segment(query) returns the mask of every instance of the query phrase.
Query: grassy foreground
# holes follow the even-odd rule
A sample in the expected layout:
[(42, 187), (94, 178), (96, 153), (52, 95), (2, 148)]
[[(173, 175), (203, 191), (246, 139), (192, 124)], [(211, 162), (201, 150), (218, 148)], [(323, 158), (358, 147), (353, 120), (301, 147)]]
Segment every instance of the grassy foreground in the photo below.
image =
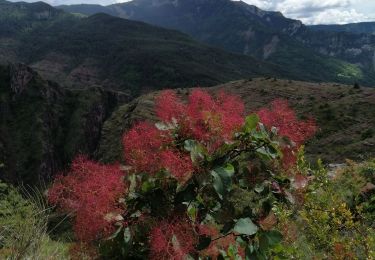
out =
[(50, 208), (48, 209), (41, 194), (37, 195), (37, 192), (30, 193), (25, 191), (27, 199), (23, 197), (18, 189), (4, 183), (0, 182), (0, 259), (69, 259), (69, 244), (51, 240), (49, 236), (48, 227), (48, 220)]
[[(375, 159), (360, 163), (347, 160), (347, 166), (333, 171), (328, 171), (322, 166), (312, 171), (301, 156), (299, 163), (301, 173), (313, 178), (302, 197), (291, 207), (274, 204), (274, 212), (279, 220), (278, 227), (283, 230), (284, 242), (273, 249), (274, 259), (375, 259), (375, 185)], [(73, 259), (79, 255), (83, 259), (95, 259), (97, 256), (88, 256), (85, 251), (77, 251), (77, 244), (55, 241), (50, 238), (48, 228), (48, 212), (42, 196), (37, 197), (28, 195), (28, 200), (21, 196), (20, 191), (4, 183), (0, 183), (0, 259)], [(274, 225), (274, 216), (268, 216), (262, 224), (263, 228)], [(74, 256), (70, 256), (70, 252), (75, 252)]]

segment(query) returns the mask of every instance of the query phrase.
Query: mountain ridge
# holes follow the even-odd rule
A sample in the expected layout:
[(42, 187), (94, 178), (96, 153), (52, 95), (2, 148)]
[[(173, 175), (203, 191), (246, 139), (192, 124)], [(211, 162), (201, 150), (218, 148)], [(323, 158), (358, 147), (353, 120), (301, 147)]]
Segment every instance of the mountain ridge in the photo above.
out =
[(176, 2), (170, 1), (157, 1), (158, 5), (152, 4), (156, 1), (149, 1), (134, 0), (129, 2), (111, 5), (103, 8), (111, 10), (112, 14), (124, 18), (138, 20), (164, 27), (176, 29), (186, 33), (198, 40), (233, 52), (244, 54), (279, 65), (291, 71), (297, 75), (304, 71), (294, 69), (304, 67), (306, 71), (319, 69), (322, 65), (327, 67), (317, 74), (323, 74), (329, 69), (325, 64), (335, 63), (334, 67), (341, 67), (342, 71), (335, 74), (332, 70), (330, 81), (353, 83), (357, 81), (368, 86), (374, 86), (375, 72), (375, 65), (372, 58), (375, 52), (375, 37), (367, 36), (357, 40), (355, 35), (332, 32), (317, 32), (297, 20), (286, 18), (279, 12), (268, 12), (240, 1), (221, 0), (219, 4), (217, 1), (181, 0)]
[[(98, 14), (88, 17), (81, 17), (60, 11), (56, 19), (48, 20), (35, 20), (24, 19), (28, 7), (33, 8), (35, 4), (13, 4), (6, 1), (7, 6), (13, 7), (13, 13), (18, 15), (19, 19), (8, 18), (4, 15), (0, 19), (8, 19), (6, 23), (0, 24), (0, 32), (5, 28), (15, 28), (10, 35), (0, 34), (0, 46), (2, 61), (19, 62), (25, 63), (41, 73), (43, 77), (57, 81), (65, 87), (81, 87), (96, 85), (129, 92), (129, 95), (135, 96), (153, 89), (169, 88), (198, 85), (210, 86), (232, 80), (257, 76), (271, 76), (299, 78), (283, 68), (274, 64), (255, 60), (254, 58), (232, 53), (197, 42), (187, 35), (175, 30), (170, 30), (140, 22), (117, 18), (104, 14)], [(18, 9), (22, 5), (23, 10)]]
[(375, 34), (375, 22), (361, 22), (359, 23), (340, 24), (324, 25), (314, 25), (308, 27), (311, 29), (317, 31), (346, 32), (360, 34)]

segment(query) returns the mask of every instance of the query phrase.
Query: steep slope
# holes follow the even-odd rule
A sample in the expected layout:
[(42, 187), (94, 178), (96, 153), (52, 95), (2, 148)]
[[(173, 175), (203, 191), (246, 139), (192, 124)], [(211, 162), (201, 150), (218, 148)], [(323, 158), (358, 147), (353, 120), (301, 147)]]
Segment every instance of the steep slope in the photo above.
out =
[(37, 2), (32, 4), (28, 4), (24, 2), (18, 2), (14, 3), (3, 0), (0, 0), (0, 11), (1, 29), (2, 27), (1, 33), (3, 34), (7, 32), (12, 33), (17, 32), (21, 29), (27, 27), (29, 28), (37, 26), (41, 24), (45, 21), (52, 20), (56, 19), (65, 15), (66, 14), (62, 11), (52, 7), (44, 2)]
[(54, 174), (65, 167), (77, 153), (92, 155), (96, 149), (101, 133), (102, 124), (119, 104), (127, 100), (124, 94), (105, 91), (99, 88), (88, 89), (84, 91), (76, 90), (65, 90), (56, 84), (42, 79), (39, 75), (24, 65), (12, 65), (8, 66), (0, 66), (0, 161), (6, 166), (0, 169), (0, 178), (13, 182), (34, 183), (46, 181)]
[(34, 4), (18, 3), (12, 3), (4, 0), (0, 0), (0, 62), (5, 63), (8, 61), (13, 61), (17, 60), (17, 49), (19, 48), (18, 44), (17, 37), (40, 26), (44, 26), (55, 20), (65, 17), (71, 17), (71, 15), (66, 14), (62, 11), (54, 8), (42, 2), (32, 3)]
[(99, 13), (103, 13), (111, 15), (117, 15), (111, 9), (105, 6), (100, 5), (96, 4), (77, 4), (73, 5), (64, 5), (56, 6), (56, 8), (63, 10), (70, 13), (81, 14), (88, 16)]
[[(374, 157), (375, 153), (375, 89), (369, 88), (354, 89), (350, 86), (335, 84), (321, 84), (293, 81), (257, 78), (259, 79), (237, 81), (213, 87), (207, 90), (215, 94), (220, 90), (240, 96), (244, 101), (248, 111), (255, 111), (278, 98), (287, 99), (301, 117), (313, 116), (316, 120), (319, 127), (316, 137), (307, 144), (307, 153), (309, 158), (315, 160), (320, 157), (326, 162), (342, 162), (347, 158), (358, 160)], [(122, 154), (122, 147), (119, 141), (122, 135), (135, 121), (144, 120), (155, 121), (153, 112), (154, 98), (159, 93), (151, 93), (135, 100), (129, 104), (120, 107), (104, 125), (98, 155), (103, 161), (121, 160)], [(179, 89), (178, 94), (186, 98), (191, 89)]]
[[(255, 44), (247, 38), (257, 38), (258, 42), (269, 41), (273, 38), (267, 34), (282, 32), (294, 34), (303, 27), (300, 21), (285, 18), (280, 12), (266, 12), (254, 6), (248, 5), (243, 2), (236, 2), (228, 0), (136, 0), (128, 2), (104, 7), (100, 7), (99, 10), (105, 12), (110, 13), (123, 18), (142, 21), (152, 24), (159, 25), (166, 28), (177, 29), (187, 33), (207, 43), (216, 45), (235, 52), (245, 53), (254, 51)], [(91, 15), (98, 12), (93, 11), (90, 5), (74, 5), (72, 6), (61, 6), (62, 9)], [(237, 42), (234, 41), (233, 36), (234, 32), (238, 32)]]
[(362, 22), (360, 23), (355, 23), (339, 25), (340, 24), (324, 25), (315, 25), (309, 26), (309, 29), (316, 31), (320, 31), (341, 32), (346, 32), (360, 34), (375, 34), (375, 22)]
[(374, 78), (375, 64), (375, 35), (367, 34), (360, 34), (345, 32), (317, 31), (313, 31), (306, 27), (305, 30), (300, 32), (296, 37), (297, 40), (303, 43), (303, 45), (318, 52), (322, 55), (338, 58), (346, 61), (352, 64), (356, 64), (359, 72), (360, 72), (365, 76), (366, 74)]
[[(126, 91), (133, 96), (154, 89), (201, 85), (206, 86), (213, 85), (231, 80), (251, 77), (258, 75), (274, 75), (292, 77), (290, 73), (275, 65), (257, 61), (253, 58), (227, 52), (198, 43), (186, 35), (176, 31), (168, 30), (138, 22), (117, 18), (104, 14), (99, 14), (86, 18), (67, 14), (59, 10), (55, 16), (48, 16), (48, 19), (24, 19), (24, 13), (32, 13), (33, 17), (44, 10), (47, 5), (41, 4), (43, 8), (39, 10), (39, 4), (28, 4), (24, 3), (14, 4), (3, 2), (5, 7), (12, 6), (12, 15), (4, 16), (7, 20), (7, 24), (0, 23), (0, 32), (9, 27), (15, 28), (14, 33), (0, 34), (0, 42), (3, 42), (1, 52), (11, 61), (20, 61), (26, 63), (39, 72), (47, 79), (52, 79), (67, 87), (85, 87), (95, 85), (101, 85), (108, 88)], [(9, 16), (17, 16), (18, 12), (22, 14), (19, 19), (6, 18)]]
[[(331, 33), (316, 33), (305, 26), (299, 21), (286, 18), (279, 12), (268, 12), (240, 1), (220, 0), (132, 0), (134, 1), (104, 7), (108, 12), (127, 19), (138, 20), (168, 28), (177, 29), (189, 34), (195, 38), (206, 43), (235, 52), (250, 55), (280, 65), (295, 74), (302, 75), (304, 80), (323, 81), (331, 81), (351, 83), (357, 81), (370, 86), (375, 85), (375, 68), (373, 62), (373, 57), (375, 50), (375, 37), (368, 36), (357, 39), (359, 35), (354, 35)], [(81, 6), (75, 10), (84, 12), (86, 6)]]

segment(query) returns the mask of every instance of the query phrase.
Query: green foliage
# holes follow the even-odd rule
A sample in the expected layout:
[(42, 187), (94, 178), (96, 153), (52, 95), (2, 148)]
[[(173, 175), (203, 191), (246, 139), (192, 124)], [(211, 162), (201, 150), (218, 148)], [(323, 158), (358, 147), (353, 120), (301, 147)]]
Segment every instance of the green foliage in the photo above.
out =
[(254, 224), (250, 218), (242, 218), (237, 221), (233, 229), (234, 232), (238, 233), (238, 234), (251, 236), (257, 233), (258, 229), (258, 227)]
[(68, 259), (68, 249), (67, 245), (54, 241), (50, 239), (47, 232), (48, 214), (48, 210), (43, 202), (42, 195), (38, 194), (33, 195), (29, 194), (29, 199), (23, 198), (17, 189), (0, 181), (0, 259), (15, 259)]
[(367, 129), (361, 134), (361, 138), (364, 140), (369, 139), (367, 138), (372, 138), (374, 135), (374, 130), (372, 129)]
[(235, 172), (233, 165), (229, 164), (228, 164), (223, 167), (219, 167), (215, 168), (211, 171), (211, 175), (213, 176), (213, 185), (219, 197), (222, 199), (224, 195), (225, 195), (232, 190), (232, 179)]
[[(221, 256), (225, 259), (240, 259), (244, 257), (252, 259), (267, 259), (271, 254), (278, 255), (271, 250), (280, 245), (283, 236), (280, 231), (274, 230), (275, 223), (266, 229), (259, 225), (259, 220), (265, 216), (272, 215), (272, 205), (278, 201), (283, 204), (293, 201), (290, 191), (290, 180), (281, 168), (276, 166), (282, 155), (279, 146), (279, 140), (274, 129), (270, 132), (259, 122), (259, 118), (253, 114), (246, 118), (246, 122), (242, 130), (237, 133), (233, 142), (224, 144), (213, 153), (208, 153), (205, 147), (195, 140), (184, 140), (183, 149), (190, 154), (192, 160), (200, 169), (185, 182), (179, 183), (171, 177), (169, 172), (162, 170), (153, 176), (147, 173), (130, 173), (126, 178), (129, 185), (128, 193), (121, 201), (125, 205), (127, 213), (115, 224), (120, 227), (107, 241), (99, 242), (102, 255), (109, 258), (121, 255), (126, 258), (146, 258), (148, 251), (146, 242), (151, 227), (157, 225), (158, 219), (170, 219), (172, 215), (177, 218), (187, 216), (189, 221), (190, 229), (198, 230), (206, 226), (215, 226), (219, 230), (217, 235), (201, 236), (198, 248), (202, 252), (209, 247), (215, 247), (217, 241), (236, 238), (229, 247), (219, 248)], [(158, 129), (162, 131), (169, 131), (175, 127), (157, 124)], [(254, 163), (252, 172), (249, 172), (249, 162)], [(176, 234), (174, 243), (178, 243), (179, 238)], [(127, 224), (123, 225), (124, 218)]]
[[(322, 259), (372, 259), (375, 255), (375, 250), (374, 207), (375, 186), (373, 189), (365, 190), (366, 187), (373, 187), (368, 184), (374, 182), (375, 165), (372, 161), (360, 164), (351, 163), (346, 167), (336, 171), (329, 177), (322, 167), (310, 173), (314, 178), (308, 188), (300, 206), (287, 209), (283, 205), (277, 210), (280, 221), (279, 228), (284, 229), (287, 238), (280, 249), (287, 258), (309, 259), (313, 256)], [(311, 170), (303, 166), (305, 172)]]

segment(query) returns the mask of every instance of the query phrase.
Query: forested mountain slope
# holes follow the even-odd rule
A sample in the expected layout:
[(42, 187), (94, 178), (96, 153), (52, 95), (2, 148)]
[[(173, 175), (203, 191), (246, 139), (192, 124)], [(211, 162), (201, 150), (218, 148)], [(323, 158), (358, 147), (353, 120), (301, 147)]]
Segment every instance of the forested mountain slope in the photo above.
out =
[(0, 53), (1, 61), (24, 62), (39, 72), (44, 78), (53, 80), (66, 87), (84, 87), (98, 85), (108, 88), (124, 91), (133, 96), (156, 89), (199, 85), (208, 86), (231, 80), (263, 75), (274, 75), (288, 77), (299, 78), (299, 75), (294, 76), (286, 70), (278, 66), (256, 60), (250, 57), (231, 53), (196, 42), (190, 37), (182, 33), (153, 26), (143, 23), (118, 18), (103, 14), (98, 14), (87, 18), (63, 12), (43, 3), (13, 3), (2, 1), (0, 5), (0, 36)]
[(255, 57), (259, 59), (280, 65), (295, 75), (300, 75), (304, 80), (321, 81), (332, 81), (350, 83), (357, 81), (373, 87), (375, 78), (374, 73), (375, 69), (373, 59), (375, 48), (375, 36), (368, 34), (361, 36), (347, 32), (316, 31), (304, 25), (300, 21), (286, 18), (279, 12), (273, 12), (265, 11), (241, 1), (221, 0), (134, 0), (129, 2), (111, 5), (105, 7), (99, 6), (95, 10), (91, 6), (81, 5), (77, 6), (61, 7), (65, 10), (88, 15), (98, 12), (106, 12), (123, 18), (142, 21), (164, 27), (179, 30), (188, 34), (200, 41), (231, 51)]

